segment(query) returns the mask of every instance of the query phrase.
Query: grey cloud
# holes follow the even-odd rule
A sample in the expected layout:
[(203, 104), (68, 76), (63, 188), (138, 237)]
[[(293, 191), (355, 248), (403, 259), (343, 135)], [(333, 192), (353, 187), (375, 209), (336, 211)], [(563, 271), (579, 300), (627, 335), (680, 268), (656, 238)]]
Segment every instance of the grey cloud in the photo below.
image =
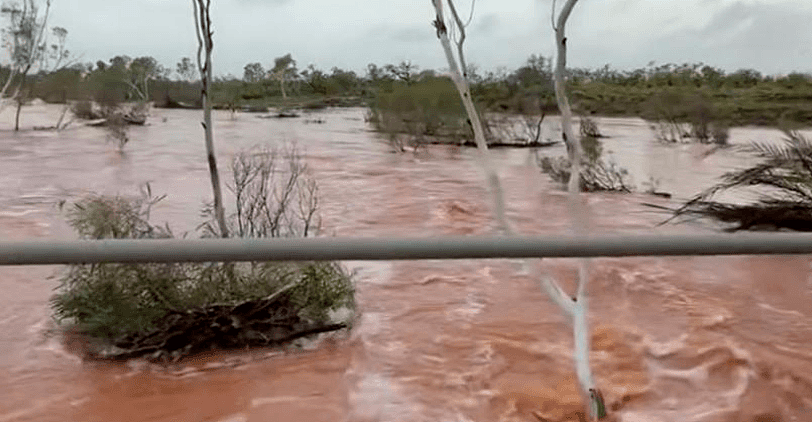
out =
[(487, 34), (493, 32), (500, 23), (498, 16), (494, 14), (487, 14), (476, 20), (476, 23), (472, 29), (478, 33)]
[(394, 41), (412, 43), (419, 42), (423, 42), (430, 40), (435, 36), (433, 30), (428, 21), (423, 25), (413, 25), (399, 29), (394, 30), (390, 32), (389, 38)]

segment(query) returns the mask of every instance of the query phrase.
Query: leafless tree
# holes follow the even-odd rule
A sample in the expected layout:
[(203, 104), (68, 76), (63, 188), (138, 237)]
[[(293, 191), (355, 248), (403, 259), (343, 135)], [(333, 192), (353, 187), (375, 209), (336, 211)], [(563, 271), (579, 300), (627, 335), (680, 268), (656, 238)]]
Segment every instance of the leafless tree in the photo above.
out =
[(221, 187), (214, 148), (212, 119), (211, 114), (211, 105), (209, 97), (209, 89), (212, 78), (212, 63), (211, 59), (213, 47), (213, 35), (210, 11), (211, 0), (192, 0), (196, 32), (198, 41), (197, 62), (201, 77), (202, 91), (202, 99), (204, 114), (203, 126), (205, 133), (206, 148), (214, 199), (214, 206), (215, 216), (222, 238), (230, 237), (226, 222)]
[[(451, 78), (460, 94), (474, 132), (474, 137), (480, 153), (480, 159), (488, 178), (489, 185), (494, 201), (495, 214), (503, 233), (513, 235), (514, 231), (506, 217), (504, 199), (500, 180), (488, 157), (488, 150), (481, 122), (471, 98), (463, 46), (466, 26), (460, 18), (452, 0), (432, 0), (437, 17), (433, 23), (449, 64)], [(576, 297), (572, 297), (563, 291), (556, 281), (546, 275), (539, 275), (540, 284), (554, 303), (569, 317), (573, 327), (575, 342), (574, 358), (576, 365), (576, 372), (583, 391), (588, 400), (593, 418), (602, 418), (606, 413), (601, 395), (594, 384), (589, 363), (589, 342), (587, 318), (587, 299), (586, 295), (587, 261), (582, 261), (579, 272), (580, 276)], [(576, 221), (580, 220), (581, 211), (577, 203), (579, 190), (580, 166), (580, 145), (571, 128), (571, 111), (563, 89), (563, 73), (566, 59), (565, 52), (564, 25), (577, 0), (568, 0), (562, 11), (555, 29), (559, 48), (559, 53), (557, 69), (556, 92), (563, 117), (564, 134), (573, 164), (572, 175), (569, 185), (573, 206), (578, 209), (575, 213)], [(447, 3), (453, 20), (445, 21), (443, 2)], [(456, 55), (452, 47), (450, 33), (456, 34)], [(526, 260), (525, 267), (531, 267)]]
[[(555, 93), (562, 120), (562, 135), (566, 143), (571, 165), (570, 177), (568, 187), (571, 208), (570, 212), (574, 219), (574, 230), (576, 235), (581, 235), (586, 223), (583, 206), (579, 199), (581, 187), (581, 165), (582, 149), (580, 139), (576, 137), (572, 127), (572, 111), (566, 94), (564, 76), (566, 69), (567, 39), (565, 35), (565, 24), (578, 0), (568, 0), (564, 3), (556, 21), (556, 4), (555, 0), (552, 3), (552, 12), (551, 16), (557, 47), (557, 59), (554, 73)], [(590, 261), (582, 258), (579, 262), (579, 280), (576, 295), (572, 302), (571, 313), (575, 340), (574, 354), (576, 366), (576, 372), (582, 392), (590, 405), (591, 419), (601, 419), (607, 415), (602, 395), (596, 386), (589, 362), (590, 347), (589, 338), (587, 285), (589, 280), (589, 271)]]

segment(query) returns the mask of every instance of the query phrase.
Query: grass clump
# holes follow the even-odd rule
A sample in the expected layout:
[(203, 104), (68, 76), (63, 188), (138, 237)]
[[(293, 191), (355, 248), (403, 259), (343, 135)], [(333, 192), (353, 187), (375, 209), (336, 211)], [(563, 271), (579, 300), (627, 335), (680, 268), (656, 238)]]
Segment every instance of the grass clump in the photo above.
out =
[[(764, 159), (761, 163), (748, 168), (732, 171), (723, 175), (719, 183), (701, 192), (675, 211), (672, 219), (691, 215), (708, 216), (725, 222), (738, 224), (727, 231), (745, 230), (784, 229), (803, 231), (812, 231), (812, 142), (797, 131), (785, 130), (785, 137), (780, 144), (768, 143), (753, 143), (745, 149)], [(757, 189), (758, 198), (754, 203), (743, 205), (720, 202), (712, 199), (723, 192)]]
[[(124, 359), (134, 357), (145, 357), (152, 360), (176, 360), (185, 355), (205, 350), (277, 345), (318, 333), (348, 327), (350, 321), (335, 321), (332, 315), (341, 309), (354, 310), (354, 285), (350, 274), (337, 262), (265, 262), (215, 263), (94, 264), (69, 266), (51, 302), (56, 321), (92, 339), (94, 345), (88, 352), (91, 357)], [(318, 217), (315, 182), (307, 177), (301, 156), (292, 149), (285, 152), (270, 149), (258, 159), (256, 153), (239, 154), (232, 168), (236, 183), (232, 186), (238, 205), (230, 220), (237, 229), (234, 236), (262, 238), (312, 235), (316, 232)], [(68, 221), (82, 239), (165, 239), (174, 237), (169, 227), (152, 225), (149, 221), (150, 208), (164, 197), (154, 198), (147, 186), (138, 197), (91, 195), (72, 204), (67, 211)], [(209, 225), (203, 224), (204, 236)]]

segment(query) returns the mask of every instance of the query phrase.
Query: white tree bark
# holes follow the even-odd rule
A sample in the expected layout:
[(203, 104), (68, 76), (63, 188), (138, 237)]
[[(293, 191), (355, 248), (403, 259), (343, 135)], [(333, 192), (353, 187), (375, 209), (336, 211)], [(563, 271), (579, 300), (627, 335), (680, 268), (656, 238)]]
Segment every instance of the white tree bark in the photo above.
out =
[(212, 119), (211, 114), (211, 106), (209, 96), (209, 87), (212, 80), (212, 69), (211, 58), (213, 47), (211, 21), (209, 12), (211, 0), (192, 0), (193, 6), (196, 31), (198, 42), (197, 62), (201, 77), (204, 118), (203, 126), (205, 133), (205, 140), (207, 155), (214, 198), (215, 215), (222, 237), (227, 238), (229, 234), (225, 219), (225, 214), (214, 148)]
[[(460, 94), (471, 124), (478, 149), (481, 164), (485, 171), (494, 202), (494, 209), (501, 231), (511, 236), (514, 232), (506, 216), (503, 190), (498, 176), (488, 156), (488, 150), (480, 120), (471, 97), (463, 50), (463, 43), (465, 39), (465, 28), (457, 13), (452, 0), (447, 1), (460, 36), (457, 42), (457, 58), (454, 55), (443, 12), (443, 0), (432, 0), (436, 14), (435, 27), (449, 65), (451, 78)], [(589, 353), (588, 304), (586, 290), (588, 275), (588, 261), (582, 261), (579, 270), (579, 283), (575, 298), (568, 296), (553, 279), (545, 275), (539, 276), (540, 284), (550, 298), (569, 318), (573, 326), (575, 342), (574, 355), (577, 376), (586, 400), (589, 404), (593, 419), (604, 415), (602, 398), (595, 386), (589, 363)], [(569, 0), (562, 11), (556, 35), (559, 47), (559, 59), (556, 71), (556, 94), (562, 113), (562, 123), (564, 134), (573, 168), (568, 188), (576, 222), (582, 221), (578, 198), (580, 187), (580, 143), (571, 128), (571, 110), (564, 91), (563, 75), (566, 64), (564, 32), (564, 24), (577, 0)]]
[(468, 116), (470, 124), (474, 133), (475, 142), (478, 148), (480, 162), (486, 174), (494, 202), (494, 209), (501, 232), (511, 235), (513, 231), (506, 217), (504, 197), (499, 178), (489, 158), (487, 144), (485, 140), (484, 131), (477, 112), (471, 99), (470, 90), (467, 78), (467, 72), (462, 54), (462, 43), (464, 39), (464, 27), (460, 26), (461, 36), (458, 43), (459, 59), (462, 64), (462, 69), (453, 52), (444, 19), (443, 12), (442, 0), (432, 0), (435, 8), (436, 14), (435, 26), (449, 65), (451, 78), (460, 95)]
[[(584, 208), (579, 197), (581, 189), (581, 165), (582, 149), (580, 140), (575, 134), (572, 127), (572, 113), (569, 101), (566, 95), (564, 75), (566, 71), (566, 47), (565, 24), (578, 0), (567, 0), (558, 16), (557, 23), (555, 21), (555, 0), (552, 4), (552, 13), (557, 49), (557, 60), (554, 73), (555, 93), (562, 120), (562, 135), (566, 144), (571, 166), (570, 178), (568, 184), (570, 212), (574, 220), (573, 228), (576, 235), (583, 234), (587, 222)], [(589, 259), (580, 259), (579, 264), (579, 280), (573, 310), (574, 357), (577, 375), (583, 396), (590, 405), (591, 418), (596, 419), (605, 417), (605, 407), (602, 396), (595, 384), (590, 365), (590, 333), (588, 321), (588, 297), (587, 290), (590, 263)]]

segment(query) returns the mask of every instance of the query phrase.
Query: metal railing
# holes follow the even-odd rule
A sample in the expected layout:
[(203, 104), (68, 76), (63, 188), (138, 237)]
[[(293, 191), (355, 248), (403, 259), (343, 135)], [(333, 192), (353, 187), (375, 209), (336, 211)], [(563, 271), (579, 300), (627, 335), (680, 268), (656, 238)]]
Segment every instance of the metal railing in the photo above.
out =
[(0, 265), (38, 265), (116, 262), (123, 263), (235, 261), (381, 260), (589, 257), (727, 255), (812, 254), (812, 233), (737, 233), (732, 234), (674, 235), (619, 235), (609, 236), (465, 237), (412, 238), (332, 238), (220, 239), (180, 240), (175, 239), (64, 241), (0, 241)]

